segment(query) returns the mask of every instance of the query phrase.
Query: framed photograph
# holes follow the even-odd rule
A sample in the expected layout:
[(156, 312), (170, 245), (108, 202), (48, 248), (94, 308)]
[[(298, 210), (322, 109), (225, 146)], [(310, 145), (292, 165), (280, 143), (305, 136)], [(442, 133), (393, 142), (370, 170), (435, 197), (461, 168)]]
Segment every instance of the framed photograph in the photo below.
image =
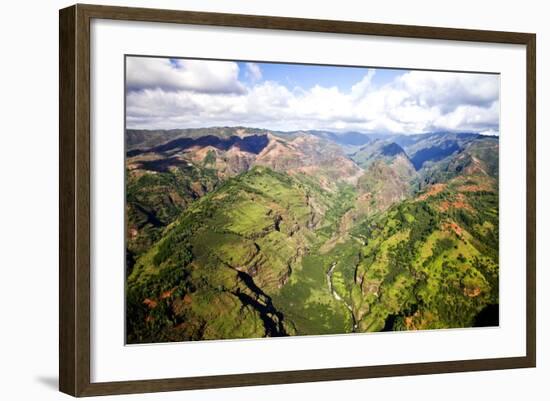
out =
[(132, 393), (533, 367), (536, 361), (535, 268), (535, 34), (86, 5), (76, 5), (60, 11), (60, 391), (76, 396)]

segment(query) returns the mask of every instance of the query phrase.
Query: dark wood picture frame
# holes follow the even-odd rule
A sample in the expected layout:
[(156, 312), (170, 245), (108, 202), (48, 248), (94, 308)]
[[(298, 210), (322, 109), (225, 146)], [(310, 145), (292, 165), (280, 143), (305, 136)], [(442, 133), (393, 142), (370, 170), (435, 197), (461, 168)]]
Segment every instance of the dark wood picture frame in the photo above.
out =
[[(59, 181), (59, 224), (60, 228), (59, 247), (60, 263), (59, 322), (59, 391), (75, 396), (86, 396), (242, 386), (338, 380), (471, 371), (536, 367), (536, 268), (535, 263), (536, 237), (536, 149), (536, 79), (536, 34), (351, 22), (213, 13), (85, 5), (78, 4), (59, 11), (60, 45), (59, 89), (60, 158)], [(513, 44), (526, 45), (527, 97), (526, 139), (527, 143), (526, 290), (526, 356), (516, 357), (324, 369), (130, 381), (91, 383), (90, 376), (90, 96), (90, 23), (93, 18), (116, 20), (176, 23), (218, 26), (335, 33)]]

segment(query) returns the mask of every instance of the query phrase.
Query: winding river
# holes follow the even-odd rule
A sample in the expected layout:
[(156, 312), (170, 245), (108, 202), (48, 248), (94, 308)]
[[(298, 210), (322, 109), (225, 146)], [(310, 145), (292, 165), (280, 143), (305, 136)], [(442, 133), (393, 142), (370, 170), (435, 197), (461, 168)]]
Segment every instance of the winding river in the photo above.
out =
[(327, 278), (327, 282), (329, 291), (336, 300), (343, 303), (350, 312), (352, 320), (352, 332), (355, 332), (357, 328), (357, 324), (354, 317), (353, 310), (352, 306), (347, 303), (335, 290), (332, 283), (332, 277), (337, 263), (333, 262), (330, 267), (326, 274)]

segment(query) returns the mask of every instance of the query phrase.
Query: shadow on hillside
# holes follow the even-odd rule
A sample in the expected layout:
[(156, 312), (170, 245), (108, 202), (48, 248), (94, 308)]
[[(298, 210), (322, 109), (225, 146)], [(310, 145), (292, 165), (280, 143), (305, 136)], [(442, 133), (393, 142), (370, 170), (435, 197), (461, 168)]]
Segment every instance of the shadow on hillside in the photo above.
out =
[(228, 138), (222, 138), (212, 135), (208, 135), (197, 138), (179, 138), (158, 146), (148, 149), (139, 149), (128, 151), (127, 156), (131, 157), (148, 152), (177, 152), (197, 146), (202, 147), (210, 146), (222, 150), (227, 150), (232, 147), (236, 147), (242, 151), (258, 154), (266, 147), (269, 142), (267, 135), (251, 135), (243, 137), (236, 136), (232, 136)]

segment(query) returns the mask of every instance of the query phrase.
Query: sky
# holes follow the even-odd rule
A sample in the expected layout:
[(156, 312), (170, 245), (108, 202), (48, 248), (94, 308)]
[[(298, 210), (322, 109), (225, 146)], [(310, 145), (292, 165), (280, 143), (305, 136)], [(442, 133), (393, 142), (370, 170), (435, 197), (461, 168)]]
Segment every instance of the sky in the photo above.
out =
[(165, 129), (225, 126), (241, 126), (286, 131), (317, 129), (341, 132), (354, 131), (368, 133), (411, 134), (446, 131), (455, 132), (477, 132), (489, 135), (499, 135), (499, 75), (359, 67), (179, 59), (128, 56), (126, 60), (126, 128), (147, 129)]

